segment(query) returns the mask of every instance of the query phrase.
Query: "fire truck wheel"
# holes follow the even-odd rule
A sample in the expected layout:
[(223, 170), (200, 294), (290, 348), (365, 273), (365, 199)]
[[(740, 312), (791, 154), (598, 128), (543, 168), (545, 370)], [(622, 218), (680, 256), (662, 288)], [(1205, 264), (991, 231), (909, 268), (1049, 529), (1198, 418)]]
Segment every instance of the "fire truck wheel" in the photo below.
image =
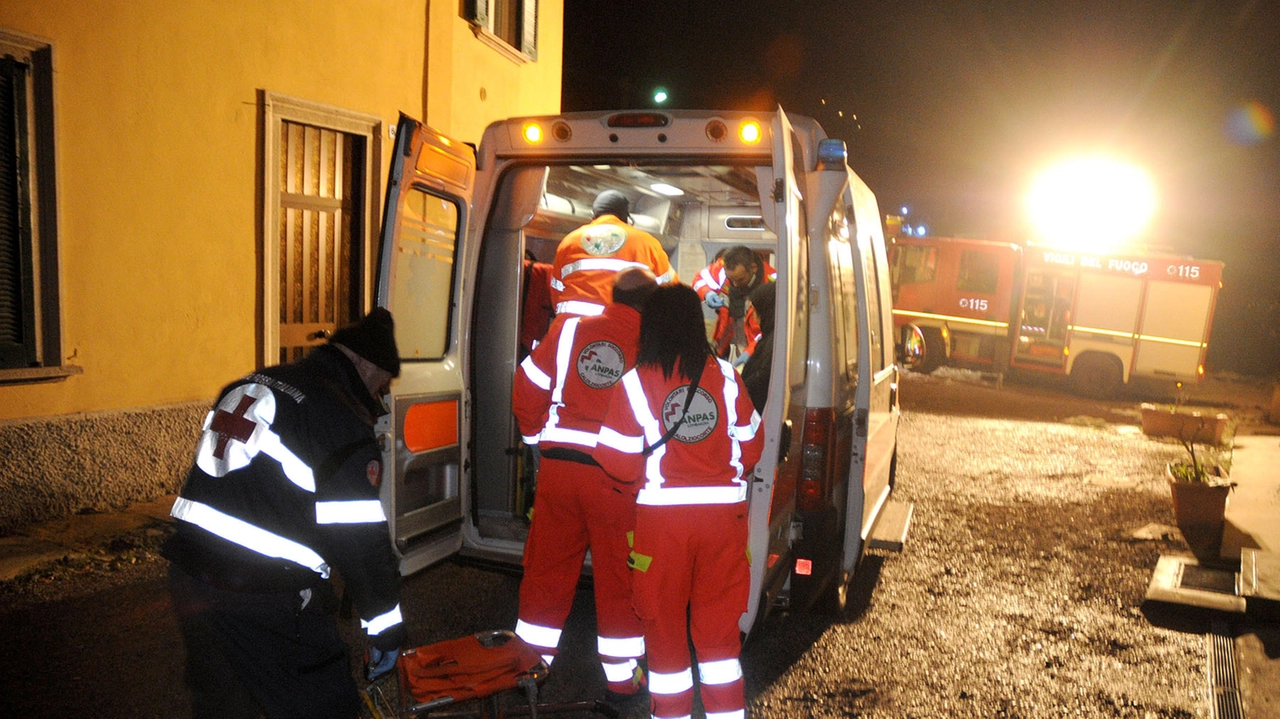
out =
[(1116, 358), (1096, 352), (1082, 354), (1075, 362), (1070, 375), (1072, 390), (1080, 396), (1093, 399), (1108, 399), (1113, 397), (1123, 382), (1121, 365)]
[(942, 366), (946, 358), (946, 351), (945, 342), (940, 328), (927, 327), (921, 329), (924, 347), (922, 360), (914, 369), (919, 372), (927, 374)]

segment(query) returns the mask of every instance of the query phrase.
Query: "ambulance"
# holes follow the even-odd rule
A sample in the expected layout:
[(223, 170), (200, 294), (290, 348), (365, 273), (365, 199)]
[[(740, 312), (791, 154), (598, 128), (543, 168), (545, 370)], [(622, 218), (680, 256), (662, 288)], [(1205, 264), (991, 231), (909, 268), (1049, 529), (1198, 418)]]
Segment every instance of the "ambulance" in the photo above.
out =
[(518, 362), (526, 256), (549, 264), (563, 235), (590, 220), (593, 198), (606, 188), (623, 192), (630, 199), (633, 224), (660, 239), (682, 281), (688, 283), (725, 247), (741, 244), (757, 249), (778, 272), (775, 348), (768, 400), (763, 412), (764, 456), (748, 480), (752, 602), (740, 623), (745, 632), (775, 607), (843, 607), (850, 583), (868, 546), (899, 549), (909, 526), (911, 506), (893, 501), (899, 415), (887, 255), (876, 197), (847, 165), (846, 148), (808, 118), (789, 117), (781, 110), (763, 113), (681, 111), (590, 113), (512, 119), (491, 124), (477, 150), (402, 116), (387, 186), (377, 284), (377, 303), (394, 313), (403, 371), (386, 399), (391, 413), (378, 430), (385, 457), (382, 496), (404, 575), (454, 555), (519, 567), (533, 490), (511, 407), (511, 389)]
[(913, 370), (929, 372), (944, 364), (990, 370), (1002, 374), (1011, 369), (1050, 374), (1064, 378), (1072, 390), (1085, 397), (1111, 398), (1125, 385), (1139, 379), (1169, 382), (1201, 380), (1223, 268), (1223, 263), (1167, 254), (1100, 254), (974, 239), (902, 236), (891, 238), (890, 255), (895, 324), (900, 342), (917, 345), (911, 355), (919, 358)]

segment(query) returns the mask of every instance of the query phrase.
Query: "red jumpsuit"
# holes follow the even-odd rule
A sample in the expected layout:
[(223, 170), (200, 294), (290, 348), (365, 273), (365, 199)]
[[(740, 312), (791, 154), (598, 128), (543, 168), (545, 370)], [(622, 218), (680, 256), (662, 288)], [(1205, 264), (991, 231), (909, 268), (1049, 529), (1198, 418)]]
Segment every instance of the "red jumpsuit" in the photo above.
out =
[(709, 357), (685, 420), (670, 440), (645, 457), (644, 448), (656, 444), (681, 415), (690, 384), (678, 372), (665, 379), (660, 368), (639, 367), (627, 373), (613, 391), (593, 456), (615, 479), (642, 484), (638, 497), (633, 553), (635, 609), (644, 624), (653, 717), (690, 717), (693, 699), (693, 680), (688, 640), (691, 635), (698, 659), (701, 698), (708, 717), (743, 717), (744, 711), (743, 679), (738, 658), (740, 650), (739, 619), (748, 606), (750, 578), (747, 513), (748, 476), (761, 455), (764, 434), (757, 432), (760, 420), (737, 373), (728, 362)]
[[(730, 285), (722, 259), (718, 259), (697, 274), (692, 287), (704, 301), (709, 294), (716, 293), (724, 295), (727, 301), (730, 289)], [(717, 322), (713, 335), (713, 342), (719, 355), (723, 357), (734, 337), (734, 324), (727, 305), (717, 309)], [(745, 346), (743, 351), (748, 354), (752, 354), (761, 334), (758, 320), (752, 307), (746, 311), (744, 322)], [(777, 271), (771, 266), (760, 259), (763, 276), (762, 281), (771, 282), (776, 281)]]
[(674, 281), (676, 275), (662, 246), (652, 235), (624, 223), (612, 214), (605, 214), (566, 235), (557, 248), (553, 266), (551, 298), (557, 314), (598, 315), (609, 302), (615, 273), (630, 267), (646, 267), (652, 271), (660, 285)]
[(597, 317), (572, 317), (556, 321), (544, 339), (520, 365), (513, 390), (513, 408), (525, 443), (538, 446), (541, 455), (531, 528), (526, 544), (516, 633), (551, 661), (570, 610), (587, 548), (592, 554), (598, 630), (598, 653), (611, 691), (631, 695), (638, 689), (638, 660), (645, 654), (642, 627), (633, 609), (628, 537), (635, 522), (635, 489), (615, 483), (590, 457), (611, 388), (635, 363), (640, 314), (628, 305), (612, 303)]

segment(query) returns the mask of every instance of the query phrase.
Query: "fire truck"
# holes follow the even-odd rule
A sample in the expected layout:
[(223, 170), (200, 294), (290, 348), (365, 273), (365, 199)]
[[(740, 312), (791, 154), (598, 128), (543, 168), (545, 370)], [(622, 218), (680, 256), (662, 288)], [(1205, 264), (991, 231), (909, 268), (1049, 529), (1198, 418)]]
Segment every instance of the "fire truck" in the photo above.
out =
[(911, 345), (917, 371), (930, 372), (943, 364), (1006, 373), (1012, 369), (1054, 374), (1063, 377), (1075, 393), (1092, 398), (1108, 398), (1133, 380), (1199, 381), (1202, 377), (1216, 300), (1221, 286), (1223, 263), (1167, 254), (1100, 254), (978, 239), (898, 236), (890, 241), (890, 266), (895, 325), (899, 341)]

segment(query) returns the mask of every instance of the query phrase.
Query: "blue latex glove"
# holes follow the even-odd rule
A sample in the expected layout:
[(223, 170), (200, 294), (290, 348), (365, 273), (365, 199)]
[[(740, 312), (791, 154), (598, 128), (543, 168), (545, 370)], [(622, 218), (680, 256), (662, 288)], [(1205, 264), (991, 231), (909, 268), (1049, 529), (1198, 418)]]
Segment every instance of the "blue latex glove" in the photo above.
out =
[(750, 353), (743, 352), (738, 354), (736, 358), (733, 360), (732, 365), (735, 368), (743, 366), (748, 360), (751, 356)]
[(727, 305), (727, 297), (721, 293), (715, 292), (711, 292), (706, 297), (704, 301), (707, 306), (712, 309), (718, 309)]
[(398, 648), (394, 650), (385, 652), (370, 646), (370, 658), (366, 668), (366, 679), (371, 682), (380, 678), (394, 669), (400, 652)]

